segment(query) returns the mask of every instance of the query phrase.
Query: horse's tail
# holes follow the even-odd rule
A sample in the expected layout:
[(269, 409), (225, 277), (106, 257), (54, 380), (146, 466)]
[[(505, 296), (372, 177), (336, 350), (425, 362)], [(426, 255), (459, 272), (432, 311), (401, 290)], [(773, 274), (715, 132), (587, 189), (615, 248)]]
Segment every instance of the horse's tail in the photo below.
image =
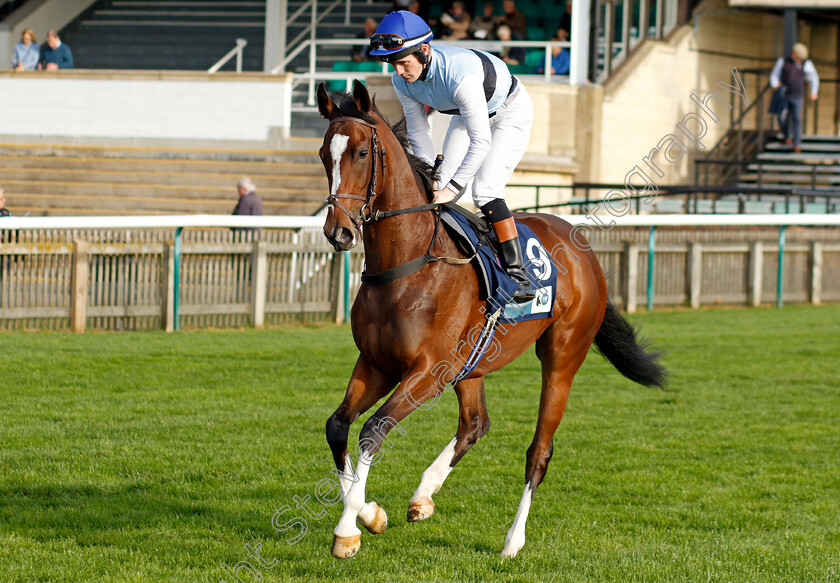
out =
[(597, 333), (594, 341), (598, 350), (622, 375), (635, 382), (647, 386), (656, 386), (664, 389), (666, 381), (666, 372), (664, 367), (658, 362), (661, 352), (647, 352), (648, 343), (638, 338), (638, 331), (626, 320), (612, 304), (608, 302), (603, 321)]

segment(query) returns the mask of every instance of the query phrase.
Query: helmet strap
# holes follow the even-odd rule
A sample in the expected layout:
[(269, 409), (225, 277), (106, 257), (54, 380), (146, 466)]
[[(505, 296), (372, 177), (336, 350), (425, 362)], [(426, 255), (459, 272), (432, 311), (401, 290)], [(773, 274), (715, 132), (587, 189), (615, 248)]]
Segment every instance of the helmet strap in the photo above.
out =
[(420, 47), (416, 53), (421, 64), (423, 68), (418, 80), (424, 81), (428, 72), (430, 63), (430, 54), (428, 57), (422, 49), (422, 44), (418, 47)]

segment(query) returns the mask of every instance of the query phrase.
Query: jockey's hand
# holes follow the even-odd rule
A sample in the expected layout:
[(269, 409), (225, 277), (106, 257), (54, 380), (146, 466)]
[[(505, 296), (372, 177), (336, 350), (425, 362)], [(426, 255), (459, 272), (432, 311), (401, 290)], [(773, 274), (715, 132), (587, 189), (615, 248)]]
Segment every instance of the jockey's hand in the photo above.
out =
[(436, 204), (440, 204), (448, 202), (454, 200), (457, 195), (457, 193), (447, 187), (440, 190), (435, 190), (433, 200), (432, 202)]

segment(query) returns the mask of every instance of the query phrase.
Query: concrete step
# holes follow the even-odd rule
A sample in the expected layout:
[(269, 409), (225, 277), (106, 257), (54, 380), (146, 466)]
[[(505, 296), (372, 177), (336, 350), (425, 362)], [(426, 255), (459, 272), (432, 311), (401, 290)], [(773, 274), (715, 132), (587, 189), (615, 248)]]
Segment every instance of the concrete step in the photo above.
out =
[[(7, 198), (11, 198), (18, 193), (40, 194), (83, 195), (93, 197), (117, 197), (131, 199), (136, 198), (149, 199), (162, 198), (181, 199), (199, 201), (216, 201), (222, 204), (235, 205), (237, 195), (231, 186), (221, 187), (208, 187), (192, 185), (163, 185), (152, 183), (108, 183), (22, 180), (8, 179), (3, 182)], [(261, 188), (257, 191), (263, 201), (306, 200), (320, 200), (325, 198), (326, 188), (321, 189), (299, 188), (292, 186), (283, 188)]]
[(204, 175), (211, 174), (240, 177), (244, 175), (253, 177), (255, 181), (262, 183), (262, 178), (306, 177), (315, 179), (325, 177), (325, 169), (321, 163), (249, 162), (206, 160), (170, 160), (134, 158), (98, 158), (65, 156), (59, 157), (20, 155), (0, 155), (0, 167), (11, 172), (21, 169), (34, 171), (45, 170), (73, 170), (110, 173), (147, 173)]
[[(200, 202), (184, 199), (162, 199), (148, 200), (140, 198), (130, 199), (119, 197), (88, 197), (77, 195), (22, 194), (16, 196), (21, 200), (8, 207), (14, 216), (23, 216), (28, 212), (32, 216), (77, 215), (81, 216), (107, 214), (115, 215), (130, 214), (209, 214), (230, 215), (235, 205), (221, 201), (206, 201)], [(264, 201), (265, 215), (312, 215), (324, 205), (318, 202), (296, 201), (284, 201), (270, 202)]]
[(299, 149), (279, 150), (205, 148), (163, 147), (104, 145), (74, 145), (0, 143), (0, 156), (25, 156), (118, 159), (128, 159), (195, 161), (274, 163), (321, 164), (317, 154), (322, 142), (315, 139), (307, 138), (292, 140)]
[[(93, 170), (85, 168), (64, 168), (60, 169), (38, 168), (10, 168), (7, 166), (3, 168), (4, 179), (17, 182), (34, 181), (109, 184), (138, 184), (143, 183), (167, 186), (186, 186), (203, 187), (233, 190), (241, 175), (237, 174), (209, 173), (141, 171), (119, 170)], [(286, 174), (270, 174), (254, 179), (259, 190), (292, 188), (305, 190), (326, 192), (328, 183), (325, 173), (322, 171), (320, 176), (306, 176)]]
[[(818, 186), (825, 186), (840, 185), (840, 175), (831, 175), (817, 174), (814, 181), (809, 173), (805, 174), (791, 173), (762, 173), (761, 180), (763, 185), (768, 186), (775, 184), (783, 184), (810, 185), (813, 181)], [(753, 183), (758, 181), (758, 173), (746, 173), (739, 176), (740, 183)]]

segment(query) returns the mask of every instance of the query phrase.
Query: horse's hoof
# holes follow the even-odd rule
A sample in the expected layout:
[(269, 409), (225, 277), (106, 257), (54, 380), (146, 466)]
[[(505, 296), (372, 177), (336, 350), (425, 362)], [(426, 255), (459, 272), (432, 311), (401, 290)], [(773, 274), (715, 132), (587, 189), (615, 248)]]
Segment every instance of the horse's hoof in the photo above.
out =
[(387, 516), (384, 510), (379, 505), (374, 502), (370, 502), (375, 506), (375, 514), (372, 520), (367, 524), (363, 519), (362, 522), (368, 531), (373, 534), (381, 534), (386, 530), (387, 524)]
[(410, 522), (420, 521), (430, 517), (434, 514), (435, 504), (431, 498), (412, 500), (411, 499), (407, 515), (407, 520)]
[(350, 558), (357, 553), (361, 545), (361, 534), (356, 534), (358, 535), (342, 536), (334, 535), (334, 540), (332, 546), (331, 552), (334, 557), (342, 559)]

